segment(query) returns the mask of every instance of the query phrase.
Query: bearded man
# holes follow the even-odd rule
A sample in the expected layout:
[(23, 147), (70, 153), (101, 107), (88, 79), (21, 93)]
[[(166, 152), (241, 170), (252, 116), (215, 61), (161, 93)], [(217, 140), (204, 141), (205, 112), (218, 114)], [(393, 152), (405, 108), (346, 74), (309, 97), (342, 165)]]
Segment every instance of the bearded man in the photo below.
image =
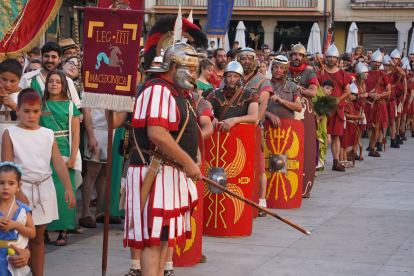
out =
[(332, 142), (331, 147), (333, 158), (333, 165), (332, 170), (344, 172), (345, 168), (338, 161), (341, 148), (340, 141), (340, 136), (343, 135), (345, 116), (344, 111), (345, 99), (350, 96), (350, 85), (352, 82), (352, 78), (342, 69), (338, 68), (339, 51), (333, 43), (327, 50), (325, 54), (326, 60), (326, 65), (323, 72), (320, 70), (316, 71), (317, 76), (320, 83), (328, 79), (334, 82), (334, 88), (330, 96), (336, 97), (338, 109), (331, 112), (331, 115), (327, 116), (327, 133), (331, 135)]
[[(43, 46), (41, 50), (42, 58), (42, 68), (28, 73), (24, 74), (21, 79), (18, 86), (22, 88), (33, 88), (38, 91), (42, 97), (45, 89), (45, 82), (47, 75), (50, 71), (57, 70), (58, 67), (61, 61), (62, 49), (57, 42), (48, 42)], [(73, 82), (70, 78), (66, 76), (66, 81), (67, 79), (69, 89), (68, 93), (69, 99), (73, 101), (77, 108), (80, 108), (80, 100), (76, 89)]]
[(213, 72), (210, 77), (208, 81), (217, 89), (220, 85), (223, 79), (223, 72), (227, 65), (227, 56), (225, 50), (221, 48), (216, 48), (218, 49), (214, 50), (213, 57), (214, 65)]
[(385, 99), (389, 97), (391, 93), (391, 87), (386, 73), (380, 69), (383, 60), (383, 56), (380, 50), (378, 50), (371, 56), (371, 66), (367, 78), (365, 82), (368, 95), (367, 101), (370, 103), (365, 106), (365, 114), (369, 123), (368, 135), (370, 139), (369, 152), (368, 156), (377, 157), (381, 156), (375, 149), (375, 144), (378, 138), (378, 135), (380, 124), (386, 124), (388, 120), (387, 108)]
[(305, 197), (309, 197), (314, 181), (317, 158), (317, 150), (316, 148), (317, 138), (315, 130), (316, 129), (312, 102), (312, 98), (316, 97), (318, 86), (318, 81), (315, 72), (311, 69), (307, 68), (306, 55), (306, 50), (304, 46), (300, 44), (298, 44), (291, 47), (289, 70), (287, 80), (296, 83), (299, 87), (301, 95), (302, 111), (298, 116), (304, 124), (305, 132), (304, 159), (305, 163), (304, 170), (302, 196)]

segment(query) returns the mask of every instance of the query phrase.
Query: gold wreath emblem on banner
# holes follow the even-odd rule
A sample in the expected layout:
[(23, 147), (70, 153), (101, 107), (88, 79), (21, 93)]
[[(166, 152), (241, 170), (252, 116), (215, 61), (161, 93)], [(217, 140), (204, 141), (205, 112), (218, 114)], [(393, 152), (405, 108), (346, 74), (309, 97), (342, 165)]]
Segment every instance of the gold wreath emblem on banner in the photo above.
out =
[[(223, 164), (222, 166), (226, 173), (227, 179), (237, 178), (245, 166), (246, 158), (246, 150), (240, 138), (236, 138), (236, 155), (232, 162), (231, 161), (228, 165), (224, 158), (228, 151), (226, 150), (225, 145), (230, 133), (227, 133), (223, 141), (220, 144), (220, 132), (217, 132), (217, 137), (216, 144), (212, 136), (211, 139), (213, 145), (210, 151), (213, 158), (208, 162), (205, 163), (205, 175), (207, 175), (211, 167), (219, 167), (219, 161), (221, 160)], [(214, 214), (214, 227), (218, 228), (218, 217), (220, 217), (224, 227), (227, 228), (227, 225), (222, 215), (226, 210), (222, 202), (228, 197), (233, 203), (235, 211), (234, 224), (238, 222), (243, 213), (244, 209), (245, 203), (231, 196), (224, 193), (220, 194), (215, 194), (215, 199), (212, 198), (213, 195), (208, 188), (207, 184), (204, 185), (204, 197), (208, 196), (211, 202), (209, 206), (207, 207), (210, 212), (209, 218), (206, 224), (207, 228), (210, 224), (211, 220)], [(231, 183), (227, 183), (227, 188), (232, 191), (242, 196), (244, 196), (242, 189), (237, 184)], [(250, 183), (250, 177), (240, 177), (238, 181), (241, 184), (246, 184)], [(220, 157), (220, 147), (224, 152)], [(212, 210), (213, 203), (214, 205)]]
[[(266, 137), (270, 139), (271, 145), (271, 149), (268, 148), (267, 143), (265, 143), (265, 164), (266, 168), (269, 168), (269, 155), (272, 154), (286, 155), (287, 159), (287, 163), (286, 167), (287, 171), (284, 175), (289, 182), (291, 186), (291, 192), (289, 196), (288, 196), (286, 190), (286, 185), (283, 176), (283, 173), (272, 173), (267, 170), (266, 171), (267, 180), (271, 178), (270, 184), (269, 182), (266, 198), (267, 200), (269, 198), (271, 189), (273, 187), (273, 183), (276, 182), (275, 199), (276, 201), (279, 197), (278, 192), (279, 188), (279, 184), (281, 181), (285, 201), (288, 201), (288, 197), (289, 199), (293, 198), (297, 191), (298, 187), (298, 175), (294, 170), (299, 170), (299, 161), (291, 159), (298, 157), (299, 151), (299, 141), (298, 136), (295, 131), (292, 131), (290, 126), (287, 131), (280, 129), (282, 128), (275, 129), (270, 126), (266, 133)], [(285, 151), (290, 135), (292, 135), (292, 141), (290, 145), (289, 144), (289, 149)]]

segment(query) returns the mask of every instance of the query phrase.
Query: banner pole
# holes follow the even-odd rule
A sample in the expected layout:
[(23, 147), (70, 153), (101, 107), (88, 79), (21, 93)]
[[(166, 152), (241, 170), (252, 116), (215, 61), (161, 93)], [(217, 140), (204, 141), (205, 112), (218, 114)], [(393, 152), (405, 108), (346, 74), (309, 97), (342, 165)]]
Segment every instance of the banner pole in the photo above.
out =
[(105, 191), (106, 197), (105, 197), (104, 226), (103, 244), (102, 265), (102, 275), (104, 276), (106, 275), (107, 267), (108, 243), (109, 225), (110, 200), (111, 188), (111, 179), (112, 157), (113, 135), (113, 121), (114, 111), (109, 109), (108, 128), (108, 148), (107, 153), (106, 176), (106, 187)]
[[(111, 184), (111, 180), (112, 158), (113, 136), (113, 121), (114, 111), (109, 109), (108, 128), (108, 148), (107, 153), (106, 176), (106, 187), (105, 191), (106, 195), (105, 199), (104, 224), (103, 248), (102, 261), (102, 276), (106, 276), (107, 267), (108, 247), (109, 224), (110, 212), (110, 206)], [(117, 1), (115, 0), (112, 6), (112, 13), (116, 13), (117, 7)]]

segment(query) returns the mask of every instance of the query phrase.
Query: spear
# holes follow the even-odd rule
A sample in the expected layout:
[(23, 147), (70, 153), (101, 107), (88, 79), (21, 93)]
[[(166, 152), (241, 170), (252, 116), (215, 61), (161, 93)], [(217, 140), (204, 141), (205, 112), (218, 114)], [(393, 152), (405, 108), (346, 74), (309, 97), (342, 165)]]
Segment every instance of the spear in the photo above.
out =
[[(262, 211), (276, 218), (298, 230), (307, 235), (311, 235), (311, 233), (286, 219), (261, 206), (250, 200), (245, 198), (234, 192), (227, 189), (227, 188), (223, 187), (215, 182), (204, 176), (203, 176), (202, 180), (207, 183), (224, 192)], [(146, 152), (162, 160), (177, 169), (183, 172), (183, 166), (177, 163), (164, 155), (152, 150), (148, 151), (141, 149), (141, 151)]]

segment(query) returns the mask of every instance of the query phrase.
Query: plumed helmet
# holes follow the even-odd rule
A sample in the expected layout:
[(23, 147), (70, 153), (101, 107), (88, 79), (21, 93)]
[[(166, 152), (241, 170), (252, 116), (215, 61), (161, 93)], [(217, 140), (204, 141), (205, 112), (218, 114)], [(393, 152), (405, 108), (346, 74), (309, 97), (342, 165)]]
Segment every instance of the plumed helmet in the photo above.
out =
[(238, 54), (237, 59), (237, 60), (240, 64), (241, 62), (241, 58), (244, 56), (252, 56), (253, 58), (253, 60), (250, 66), (249, 67), (250, 70), (255, 71), (259, 63), (259, 61), (257, 57), (257, 55), (254, 49), (250, 48), (242, 48)]
[(355, 73), (356, 75), (368, 72), (368, 68), (367, 67), (363, 62), (359, 62), (357, 65), (356, 70), (355, 68)]
[(409, 58), (405, 57), (403, 59), (402, 57), (401, 63), (404, 64), (410, 61), (407, 59)]
[(399, 49), (395, 49), (391, 52), (390, 57), (392, 58), (396, 58), (401, 59), (401, 56), (399, 51), (397, 50)]
[(378, 50), (374, 52), (371, 58), (371, 62), (377, 62), (382, 63), (383, 59), (382, 52), (381, 54), (380, 50)]
[(243, 68), (239, 62), (235, 61), (231, 61), (227, 66), (225, 70), (223, 75), (224, 75), (229, 72), (231, 72), (238, 73), (242, 78), (244, 74)]
[(195, 49), (191, 46), (187, 44), (183, 43), (176, 43), (176, 44), (168, 46), (164, 53), (163, 60), (161, 67), (153, 67), (147, 70), (146, 72), (154, 73), (159, 72), (159, 73), (166, 72), (170, 70), (172, 64), (175, 63), (180, 66), (198, 66), (198, 55)]
[(351, 94), (355, 94), (358, 95), (358, 88), (356, 84), (354, 83), (353, 82), (350, 86)]
[(409, 63), (410, 62), (408, 62), (404, 63), (404, 65), (402, 67), (402, 69), (411, 71), (411, 67)]
[(339, 58), (340, 56), (339, 50), (337, 48), (333, 43), (327, 50), (325, 53), (325, 57), (327, 57), (332, 56), (330, 57), (335, 57)]
[(391, 57), (387, 54), (388, 55), (384, 56), (382, 64), (385, 65), (389, 65), (390, 63)]

